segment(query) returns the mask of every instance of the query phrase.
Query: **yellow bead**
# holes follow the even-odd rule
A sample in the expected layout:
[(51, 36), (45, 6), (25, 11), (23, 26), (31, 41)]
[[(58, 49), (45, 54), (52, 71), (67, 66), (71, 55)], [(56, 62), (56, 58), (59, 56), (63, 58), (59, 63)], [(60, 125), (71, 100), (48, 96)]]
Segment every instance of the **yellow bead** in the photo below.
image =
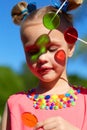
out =
[(64, 96), (63, 101), (67, 101), (67, 97), (65, 97)]
[(56, 95), (51, 96), (52, 99), (57, 99), (59, 97)]

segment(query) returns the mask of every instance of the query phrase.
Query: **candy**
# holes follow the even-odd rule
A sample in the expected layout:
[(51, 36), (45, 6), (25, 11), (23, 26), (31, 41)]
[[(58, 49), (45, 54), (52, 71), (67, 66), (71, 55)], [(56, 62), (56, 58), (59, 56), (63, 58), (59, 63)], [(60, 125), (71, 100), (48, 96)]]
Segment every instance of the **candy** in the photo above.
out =
[(65, 31), (64, 36), (65, 39), (68, 44), (73, 44), (77, 41), (78, 37), (78, 33), (76, 29), (72, 27), (70, 27)]
[(21, 116), (21, 117), (23, 124), (29, 127), (33, 127), (37, 124), (38, 120), (37, 117), (29, 112), (24, 112)]
[(43, 19), (43, 23), (46, 28), (52, 30), (56, 28), (58, 28), (58, 27), (60, 24), (60, 19), (58, 15), (56, 13), (52, 12), (48, 12), (48, 13), (44, 15)]

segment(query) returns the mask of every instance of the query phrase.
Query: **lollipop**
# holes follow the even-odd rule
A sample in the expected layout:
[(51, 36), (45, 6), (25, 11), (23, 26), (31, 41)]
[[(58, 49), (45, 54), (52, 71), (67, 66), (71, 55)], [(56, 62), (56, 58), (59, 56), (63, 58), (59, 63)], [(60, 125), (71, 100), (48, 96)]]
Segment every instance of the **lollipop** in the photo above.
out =
[(58, 28), (58, 27), (60, 24), (60, 19), (58, 15), (57, 15), (53, 12), (48, 12), (48, 13), (44, 15), (43, 19), (43, 23), (46, 28), (52, 30), (56, 28)]
[(45, 27), (51, 30), (58, 28), (58, 27), (60, 24), (60, 19), (58, 15), (58, 14), (62, 8), (63, 8), (67, 1), (68, 0), (65, 0), (58, 10), (57, 11), (56, 13), (52, 12), (50, 12), (45, 15), (44, 15), (43, 19), (43, 23)]
[(76, 42), (78, 40), (84, 43), (85, 44), (87, 44), (87, 42), (83, 40), (80, 38), (78, 38), (78, 34), (77, 30), (73, 27), (69, 27), (64, 33), (64, 37), (66, 41), (68, 44), (72, 44)]
[(38, 120), (37, 117), (29, 112), (24, 112), (21, 116), (21, 117), (23, 124), (29, 127), (33, 127), (37, 124)]
[(70, 27), (65, 31), (64, 36), (65, 39), (68, 44), (72, 44), (75, 43), (78, 37), (78, 34), (75, 28), (71, 27)]

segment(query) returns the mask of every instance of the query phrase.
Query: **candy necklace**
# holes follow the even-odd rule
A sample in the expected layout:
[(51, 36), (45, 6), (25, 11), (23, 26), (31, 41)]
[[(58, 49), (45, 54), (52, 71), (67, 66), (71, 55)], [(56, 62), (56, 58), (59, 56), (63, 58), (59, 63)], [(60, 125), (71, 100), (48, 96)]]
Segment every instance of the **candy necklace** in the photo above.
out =
[(33, 89), (28, 92), (27, 97), (31, 100), (33, 101), (33, 107), (36, 109), (41, 109), (50, 110), (48, 109), (52, 110), (56, 110), (69, 107), (74, 106), (75, 106), (77, 98), (77, 96), (80, 92), (80, 89), (74, 90), (72, 87), (67, 93), (58, 95), (59, 94), (50, 95), (46, 95), (34, 94), (36, 93), (36, 89)]

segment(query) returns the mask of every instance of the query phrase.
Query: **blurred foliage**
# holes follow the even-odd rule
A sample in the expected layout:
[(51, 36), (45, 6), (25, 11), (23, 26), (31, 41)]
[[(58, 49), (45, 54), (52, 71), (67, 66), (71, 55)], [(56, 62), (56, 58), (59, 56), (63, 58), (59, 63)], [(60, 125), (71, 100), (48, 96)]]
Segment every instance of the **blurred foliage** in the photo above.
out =
[(26, 90), (36, 87), (38, 84), (38, 80), (31, 72), (28, 68), (26, 64), (23, 64), (22, 69), (19, 75), (20, 75), (21, 78), (25, 85), (25, 90)]
[[(38, 79), (31, 73), (26, 65), (27, 64), (24, 64), (21, 69), (20, 73), (18, 73), (14, 72), (11, 68), (7, 67), (0, 67), (0, 115), (2, 115), (4, 107), (5, 104), (8, 97), (14, 93), (16, 93), (20, 91), (28, 91), (26, 90), (33, 88), (31, 87), (36, 87), (38, 83)], [(72, 84), (79, 85), (86, 87), (87, 87), (87, 80), (82, 79), (78, 77), (75, 75), (71, 76), (68, 77), (70, 83)]]
[(81, 86), (87, 88), (87, 79), (83, 79), (79, 77), (76, 75), (71, 75), (73, 76), (68, 76), (69, 83), (77, 86)]
[(7, 67), (0, 67), (0, 114), (2, 115), (4, 107), (5, 104), (8, 97), (14, 93), (16, 93), (20, 91), (25, 91), (35, 86), (36, 86), (37, 79), (36, 81), (36, 79), (31, 73), (26, 66), (27, 65), (23, 65), (23, 71), (19, 73), (14, 72), (13, 70)]

